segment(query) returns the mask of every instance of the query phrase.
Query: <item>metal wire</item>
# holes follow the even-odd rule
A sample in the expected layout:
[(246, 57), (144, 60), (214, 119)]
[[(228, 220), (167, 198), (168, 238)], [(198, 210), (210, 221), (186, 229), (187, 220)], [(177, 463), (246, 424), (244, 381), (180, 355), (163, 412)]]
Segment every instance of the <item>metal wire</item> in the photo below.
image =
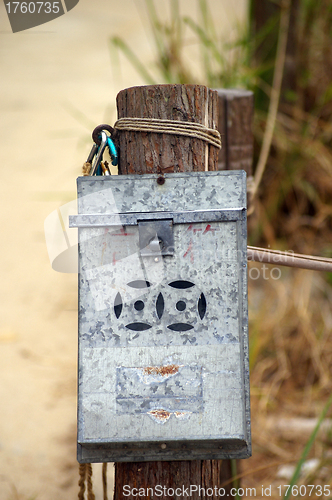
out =
[(247, 253), (248, 261), (253, 261), (277, 265), (314, 270), (332, 272), (332, 259), (328, 258), (299, 254), (291, 252), (284, 252), (276, 250), (266, 249), (257, 247), (247, 246)]

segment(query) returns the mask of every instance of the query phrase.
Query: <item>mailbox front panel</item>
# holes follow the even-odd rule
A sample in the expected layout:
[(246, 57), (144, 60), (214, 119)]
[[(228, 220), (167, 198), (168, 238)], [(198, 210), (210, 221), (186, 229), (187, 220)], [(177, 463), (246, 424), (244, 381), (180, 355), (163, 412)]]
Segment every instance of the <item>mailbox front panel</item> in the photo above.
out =
[[(79, 257), (80, 263), (79, 286), (79, 339), (78, 460), (83, 462), (162, 460), (210, 458), (244, 458), (250, 455), (250, 433), (247, 320), (245, 175), (241, 172), (215, 172), (196, 174), (171, 174), (165, 176), (165, 184), (159, 187), (156, 176), (127, 176), (78, 179), (79, 205)], [(144, 200), (140, 212), (137, 208), (137, 200)], [(158, 238), (169, 245), (158, 246)], [(182, 197), (176, 196), (182, 185)]]

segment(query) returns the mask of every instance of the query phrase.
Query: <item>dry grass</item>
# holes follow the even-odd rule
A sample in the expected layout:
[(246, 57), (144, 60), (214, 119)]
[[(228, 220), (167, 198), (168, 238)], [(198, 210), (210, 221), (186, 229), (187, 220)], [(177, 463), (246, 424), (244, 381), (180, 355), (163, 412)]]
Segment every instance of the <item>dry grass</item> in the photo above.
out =
[[(280, 279), (272, 279), (278, 275), (270, 265), (263, 268), (262, 264), (250, 263), (249, 273), (255, 278), (260, 274), (259, 279), (249, 279), (249, 316), (252, 414), (253, 436), (253, 458), (243, 463), (242, 467), (248, 475), (243, 480), (243, 485), (272, 484), (289, 484), (289, 480), (277, 479), (277, 470), (282, 463), (296, 464), (309, 437), (308, 432), (287, 433), (287, 419), (298, 417), (300, 422), (307, 422), (308, 418), (318, 418), (326, 400), (331, 393), (332, 345), (331, 339), (332, 319), (331, 301), (332, 297), (331, 287), (321, 273), (311, 271), (288, 269), (281, 269)], [(332, 446), (331, 435), (327, 432), (317, 440), (309, 457), (317, 457), (320, 461), (320, 466), (309, 478), (301, 477), (303, 485), (307, 479), (316, 485), (332, 479)], [(286, 432), (278, 432), (271, 423), (271, 416), (285, 424)]]
[[(280, 279), (271, 278), (272, 266), (264, 266), (269, 270), (265, 272), (266, 279), (249, 280), (250, 353), (251, 361), (251, 379), (254, 391), (260, 395), (260, 409), (265, 410), (291, 390), (303, 392), (303, 400), (311, 406), (312, 400), (317, 391), (326, 391), (331, 389), (332, 347), (330, 336), (332, 325), (332, 312), (330, 307), (332, 296), (331, 287), (318, 272), (302, 270), (282, 270)], [(260, 270), (262, 275), (262, 265), (255, 265)], [(272, 271), (272, 276), (277, 277), (278, 273)], [(258, 273), (253, 273), (255, 279)], [(254, 267), (251, 263), (250, 270)]]

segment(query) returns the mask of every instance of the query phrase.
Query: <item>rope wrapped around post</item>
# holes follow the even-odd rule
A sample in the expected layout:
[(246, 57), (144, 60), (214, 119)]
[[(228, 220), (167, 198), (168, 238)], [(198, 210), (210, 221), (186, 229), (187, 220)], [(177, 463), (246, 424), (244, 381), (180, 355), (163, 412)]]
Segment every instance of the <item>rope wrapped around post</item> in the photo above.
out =
[(222, 148), (221, 136), (218, 130), (209, 128), (199, 123), (191, 122), (187, 122), (176, 120), (157, 119), (149, 118), (120, 118), (114, 125), (114, 129), (139, 132), (147, 132), (167, 134), (181, 135), (203, 140), (220, 149)]

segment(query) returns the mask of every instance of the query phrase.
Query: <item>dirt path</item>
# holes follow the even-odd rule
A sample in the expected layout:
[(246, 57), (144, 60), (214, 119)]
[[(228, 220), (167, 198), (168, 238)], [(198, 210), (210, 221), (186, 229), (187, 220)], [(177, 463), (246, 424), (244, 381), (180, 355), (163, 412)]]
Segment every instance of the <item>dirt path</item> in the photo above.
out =
[[(0, 215), (1, 229), (0, 344), (0, 401), (0, 500), (18, 499), (63, 500), (77, 497), (76, 426), (77, 290), (77, 274), (58, 274), (50, 268), (43, 231), (44, 221), (48, 214), (65, 203), (75, 198), (76, 178), (80, 173), (80, 167), (91, 147), (90, 133), (94, 126), (103, 122), (113, 123), (115, 116), (115, 95), (123, 88), (144, 83), (126, 61), (122, 59), (122, 76), (111, 65), (108, 47), (109, 36), (117, 34), (125, 37), (129, 45), (148, 62), (152, 57), (140, 15), (146, 11), (144, 1), (83, 0), (67, 14), (47, 24), (20, 33), (12, 34), (3, 3), (0, 4), (0, 64), (1, 70), (0, 119), (1, 157), (2, 163), (0, 188), (1, 210)], [(216, 4), (221, 26), (227, 26), (229, 9)], [(95, 466), (97, 499), (101, 498), (100, 465)], [(192, 12), (193, 0), (182, 0), (183, 14)], [(233, 14), (243, 13), (245, 1), (239, 0)]]

